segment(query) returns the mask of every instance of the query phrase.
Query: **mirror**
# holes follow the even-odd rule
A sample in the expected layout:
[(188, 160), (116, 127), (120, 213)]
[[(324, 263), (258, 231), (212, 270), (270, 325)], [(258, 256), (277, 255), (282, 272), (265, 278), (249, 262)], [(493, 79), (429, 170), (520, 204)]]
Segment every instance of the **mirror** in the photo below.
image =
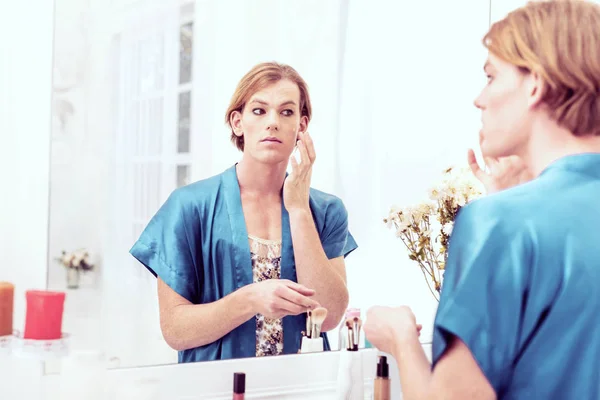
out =
[[(485, 83), (482, 68), (486, 53), (480, 41), (489, 24), (491, 3), (470, 0), (468, 15), (447, 1), (400, 3), (344, 0), (283, 2), (275, 0), (234, 1), (142, 0), (88, 1), (56, 0), (48, 288), (67, 291), (63, 327), (71, 336), (71, 350), (101, 349), (122, 368), (178, 362), (177, 352), (165, 343), (158, 321), (157, 279), (128, 252), (152, 217), (174, 189), (220, 173), (239, 161), (242, 155), (232, 144), (223, 117), (239, 79), (258, 62), (275, 60), (293, 66), (308, 83), (314, 113), (309, 128), (318, 157), (312, 172), (311, 186), (342, 198), (349, 215), (349, 229), (360, 247), (345, 259), (351, 306), (366, 310), (371, 304), (409, 304), (423, 322), (426, 337), (437, 303), (428, 290), (420, 270), (408, 259), (402, 244), (382, 222), (392, 205), (417, 202), (448, 165), (465, 164), (467, 147), (476, 147), (480, 116), (472, 102)], [(63, 251), (87, 262), (93, 270), (76, 271), (62, 265)], [(328, 333), (332, 348), (337, 349), (337, 328)]]

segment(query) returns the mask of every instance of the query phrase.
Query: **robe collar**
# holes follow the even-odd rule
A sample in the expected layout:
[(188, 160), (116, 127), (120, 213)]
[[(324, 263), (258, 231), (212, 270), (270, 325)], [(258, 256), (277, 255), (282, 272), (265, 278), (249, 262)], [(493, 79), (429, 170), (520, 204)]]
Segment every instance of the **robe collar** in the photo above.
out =
[[(228, 212), (233, 244), (236, 284), (237, 289), (249, 284), (253, 283), (253, 273), (247, 227), (242, 208), (241, 193), (235, 164), (224, 172), (223, 177), (225, 200)], [(281, 237), (282, 243), (280, 268), (281, 272), (281, 278), (296, 282), (297, 280), (290, 225), (289, 215), (283, 203), (283, 196), (281, 196)], [(288, 354), (295, 351), (299, 348), (300, 332), (298, 325), (306, 316), (298, 316), (283, 317), (284, 343), (284, 353)], [(247, 331), (242, 335), (246, 336), (255, 337), (255, 330), (250, 331), (251, 324), (247, 324)], [(254, 354), (248, 354), (245, 356), (254, 356)]]

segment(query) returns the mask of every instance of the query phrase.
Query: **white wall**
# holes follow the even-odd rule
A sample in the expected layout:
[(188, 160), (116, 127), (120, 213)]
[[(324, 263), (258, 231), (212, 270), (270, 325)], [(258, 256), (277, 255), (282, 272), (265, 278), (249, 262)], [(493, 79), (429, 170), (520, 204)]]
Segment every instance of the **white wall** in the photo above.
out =
[[(59, 256), (62, 250), (72, 251), (86, 246), (96, 257), (102, 253), (102, 227), (107, 218), (106, 202), (107, 192), (107, 163), (106, 152), (110, 141), (106, 140), (108, 130), (98, 131), (98, 121), (92, 118), (102, 111), (90, 112), (100, 105), (93, 97), (93, 84), (98, 81), (94, 75), (95, 67), (92, 58), (91, 17), (89, 1), (82, 0), (60, 0), (55, 2), (56, 22), (54, 36), (54, 92), (51, 149), (49, 251), (49, 287), (59, 289), (65, 287), (65, 269), (51, 258)], [(64, 115), (64, 121), (60, 120), (62, 110), (68, 110)]]
[(411, 306), (419, 321), (424, 324), (424, 337), (430, 332), (437, 303), (430, 294), (418, 265), (408, 259), (403, 243), (381, 222), (393, 204), (404, 206), (425, 198), (428, 186), (435, 182), (449, 165), (466, 163), (467, 147), (476, 146), (481, 117), (472, 102), (486, 82), (482, 68), (487, 54), (480, 42), (489, 25), (489, 2), (479, 0), (468, 0), (457, 7), (455, 1), (415, 2), (360, 1), (351, 3), (346, 54), (343, 73), (339, 138), (340, 191), (349, 209), (351, 225), (360, 247), (347, 261), (352, 302), (364, 309), (374, 304), (397, 305), (406, 304)]
[[(0, 280), (12, 281), (16, 286), (15, 328), (23, 330), (25, 305), (24, 291), (28, 289), (44, 289), (46, 284), (49, 171), (50, 116), (52, 67), (53, 6), (52, 0), (34, 0), (26, 2), (0, 2), (0, 181), (2, 186), (0, 200)], [(0, 361), (0, 375), (7, 376), (4, 369), (21, 370), (22, 374), (18, 380), (3, 381), (3, 385), (8, 385), (9, 398), (40, 398), (35, 383), (41, 372), (41, 364), (15, 361), (8, 363), (3, 357)], [(18, 385), (20, 396), (11, 397), (11, 385)]]
[[(0, 199), (0, 253), (2, 257), (0, 264), (0, 279), (13, 282), (17, 285), (16, 301), (15, 326), (21, 330), (24, 322), (24, 290), (32, 288), (45, 288), (46, 284), (49, 174), (50, 114), (52, 65), (53, 8), (51, 1), (40, 0), (26, 4), (3, 2), (0, 11), (2, 17), (0, 37), (2, 52), (0, 58), (0, 133), (1, 137), (0, 178), (2, 185), (2, 195)], [(32, 7), (40, 12), (35, 14), (31, 13)], [(19, 40), (15, 40), (17, 31)]]
[(491, 23), (495, 22), (503, 18), (511, 11), (527, 4), (528, 0), (495, 0), (497, 1), (491, 0)]

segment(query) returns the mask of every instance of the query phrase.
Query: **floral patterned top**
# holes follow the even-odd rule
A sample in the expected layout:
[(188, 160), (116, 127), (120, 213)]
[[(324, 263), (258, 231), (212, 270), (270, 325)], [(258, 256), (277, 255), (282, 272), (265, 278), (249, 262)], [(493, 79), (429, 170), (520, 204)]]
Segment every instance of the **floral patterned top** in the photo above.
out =
[[(281, 241), (273, 241), (263, 239), (249, 235), (253, 273), (253, 282), (256, 283), (269, 279), (280, 279)], [(279, 355), (283, 353), (283, 330), (282, 319), (273, 319), (267, 318), (260, 314), (256, 314), (256, 357)]]

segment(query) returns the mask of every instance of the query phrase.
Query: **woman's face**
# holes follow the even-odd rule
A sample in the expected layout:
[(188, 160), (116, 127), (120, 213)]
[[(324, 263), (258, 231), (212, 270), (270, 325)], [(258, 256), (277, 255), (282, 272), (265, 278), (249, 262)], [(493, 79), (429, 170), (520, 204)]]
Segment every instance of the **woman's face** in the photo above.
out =
[(289, 80), (284, 79), (262, 89), (253, 94), (245, 105), (242, 112), (233, 112), (231, 118), (231, 124), (236, 135), (244, 137), (244, 153), (258, 161), (266, 163), (287, 163), (295, 147), (298, 133), (306, 131), (308, 124), (308, 117), (300, 115), (300, 91), (297, 84)]
[(475, 106), (482, 111), (482, 128), (480, 132), (480, 144), (483, 155), (487, 157), (501, 157), (520, 154), (526, 145), (531, 131), (531, 111), (535, 95), (536, 83), (530, 74), (523, 73), (515, 66), (495, 56), (490, 54), (484, 68), (489, 81), (475, 101)]

